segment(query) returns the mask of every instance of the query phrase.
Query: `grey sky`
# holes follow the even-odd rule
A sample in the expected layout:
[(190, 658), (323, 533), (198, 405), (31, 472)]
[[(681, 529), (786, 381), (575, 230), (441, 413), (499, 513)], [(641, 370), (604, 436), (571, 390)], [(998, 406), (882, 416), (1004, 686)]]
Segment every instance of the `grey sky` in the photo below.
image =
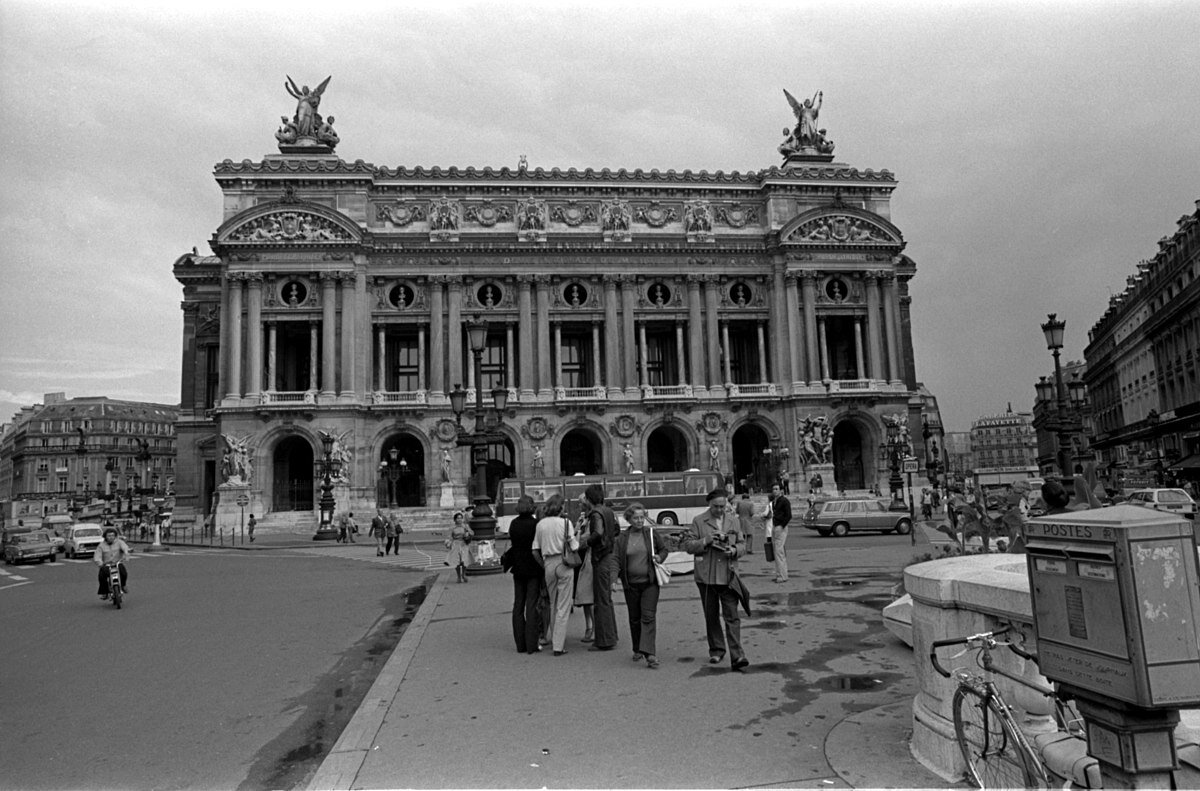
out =
[(47, 392), (178, 402), (182, 319), (171, 263), (194, 245), (202, 250), (221, 220), (221, 195), (211, 175), (214, 163), (275, 154), (273, 132), (295, 105), (284, 90), (285, 73), (310, 86), (333, 75), (320, 110), (337, 118), (340, 157), (381, 165), (514, 166), (524, 153), (533, 167), (757, 170), (778, 163), (782, 129), (795, 123), (781, 88), (800, 96), (825, 91), (821, 118), (841, 163), (896, 173), (893, 216), (919, 269), (911, 285), (918, 376), (938, 395), (950, 430), (965, 430), (979, 414), (1030, 408), (1036, 378), (1052, 368), (1038, 325), (1052, 311), (1067, 319), (1067, 358), (1081, 358), (1087, 332), (1134, 268), (1200, 199), (1200, 14), (1193, 3), (862, 3), (562, 5), (541, 4), (404, 5), (218, 3), (188, 11), (143, 4), (73, 4), (0, 1), (0, 272), (0, 422)]

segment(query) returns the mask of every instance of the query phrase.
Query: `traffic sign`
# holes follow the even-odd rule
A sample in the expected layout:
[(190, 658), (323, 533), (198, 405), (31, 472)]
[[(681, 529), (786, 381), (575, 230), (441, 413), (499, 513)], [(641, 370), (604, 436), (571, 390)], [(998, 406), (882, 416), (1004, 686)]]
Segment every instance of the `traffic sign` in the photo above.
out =
[(917, 473), (919, 470), (919, 464), (918, 460), (914, 458), (915, 459), (905, 459), (903, 462), (903, 473)]
[(237, 496), (236, 500), (236, 504), (240, 507), (245, 508), (249, 503), (249, 497), (244, 493), (242, 493)]

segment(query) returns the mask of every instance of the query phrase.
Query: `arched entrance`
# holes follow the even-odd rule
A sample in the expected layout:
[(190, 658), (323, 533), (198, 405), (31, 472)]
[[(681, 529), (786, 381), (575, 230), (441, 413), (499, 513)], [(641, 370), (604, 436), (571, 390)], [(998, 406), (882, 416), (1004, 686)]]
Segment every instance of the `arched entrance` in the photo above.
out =
[(411, 434), (400, 434), (389, 438), (383, 445), (378, 465), (377, 500), (378, 507), (418, 507), (425, 505), (425, 485), (428, 475), (423, 444)]
[(774, 480), (771, 454), (764, 455), (764, 451), (770, 447), (768, 434), (761, 426), (751, 423), (738, 428), (732, 435), (733, 474), (737, 493), (748, 490), (768, 491)]
[(680, 430), (668, 425), (664, 425), (657, 428), (650, 433), (647, 439), (646, 464), (644, 471), (649, 472), (659, 472), (680, 471), (689, 469), (687, 439)]
[(515, 461), (515, 448), (512, 440), (507, 438), (500, 444), (493, 444), (488, 447), (488, 458), (486, 470), (486, 483), (488, 495), (493, 502), (497, 502), (500, 482), (504, 478), (512, 476), (516, 468)]
[(561, 441), (559, 450), (561, 473), (565, 475), (572, 475), (576, 473), (590, 474), (598, 474), (603, 471), (603, 466), (601, 452), (602, 444), (592, 432), (586, 429), (576, 428), (566, 433)]
[(301, 436), (290, 436), (279, 442), (274, 451), (272, 468), (273, 484), (272, 511), (311, 511), (314, 506), (314, 456), (312, 447), (308, 440)]
[(862, 489), (867, 488), (864, 464), (862, 435), (859, 430), (852, 422), (844, 421), (833, 428), (833, 444), (832, 448), (835, 480), (839, 490)]

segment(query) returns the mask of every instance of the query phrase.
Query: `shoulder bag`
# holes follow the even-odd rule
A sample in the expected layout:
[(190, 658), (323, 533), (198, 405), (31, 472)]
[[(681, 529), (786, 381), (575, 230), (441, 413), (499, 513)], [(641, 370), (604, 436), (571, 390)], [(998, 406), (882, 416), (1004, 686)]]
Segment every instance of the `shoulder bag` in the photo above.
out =
[(578, 551), (570, 548), (569, 524), (567, 520), (563, 518), (564, 532), (563, 562), (567, 567), (574, 568), (581, 567), (582, 561)]
[(669, 584), (672, 572), (656, 559), (653, 527), (649, 527), (651, 559), (654, 567), (657, 583), (660, 587)]

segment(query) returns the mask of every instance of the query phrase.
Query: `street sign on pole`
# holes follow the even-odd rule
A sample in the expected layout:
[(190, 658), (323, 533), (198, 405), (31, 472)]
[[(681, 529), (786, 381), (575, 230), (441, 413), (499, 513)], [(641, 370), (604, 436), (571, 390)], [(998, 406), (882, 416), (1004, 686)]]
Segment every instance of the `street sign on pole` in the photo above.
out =
[[(245, 518), (245, 508), (249, 503), (249, 497), (244, 493), (240, 493), (235, 500), (240, 509), (240, 529), (241, 541), (244, 546), (245, 540), (244, 532)], [(231, 536), (231, 545), (233, 542)]]
[(906, 458), (903, 462), (902, 472), (910, 474), (919, 472), (919, 461), (915, 458)]
[(236, 499), (236, 504), (240, 507), (244, 508), (249, 504), (249, 500), (248, 496), (244, 493), (240, 493)]

